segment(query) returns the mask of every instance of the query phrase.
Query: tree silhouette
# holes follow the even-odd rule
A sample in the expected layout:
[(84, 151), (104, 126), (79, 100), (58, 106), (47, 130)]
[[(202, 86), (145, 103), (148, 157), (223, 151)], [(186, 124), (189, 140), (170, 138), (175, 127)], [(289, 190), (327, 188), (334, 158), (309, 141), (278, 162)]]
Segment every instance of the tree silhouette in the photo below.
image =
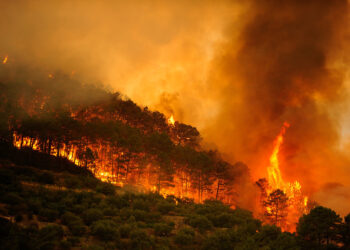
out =
[(299, 220), (297, 227), (297, 234), (305, 240), (313, 242), (317, 244), (320, 249), (322, 245), (330, 245), (331, 243), (335, 243), (339, 241), (339, 236), (341, 220), (340, 216), (334, 211), (328, 208), (318, 206), (310, 211), (310, 213), (302, 216)]
[(285, 221), (287, 214), (288, 201), (288, 197), (286, 195), (282, 190), (278, 189), (275, 190), (267, 196), (267, 200), (263, 203), (266, 209), (265, 214), (266, 217), (269, 222), (277, 226), (282, 226)]

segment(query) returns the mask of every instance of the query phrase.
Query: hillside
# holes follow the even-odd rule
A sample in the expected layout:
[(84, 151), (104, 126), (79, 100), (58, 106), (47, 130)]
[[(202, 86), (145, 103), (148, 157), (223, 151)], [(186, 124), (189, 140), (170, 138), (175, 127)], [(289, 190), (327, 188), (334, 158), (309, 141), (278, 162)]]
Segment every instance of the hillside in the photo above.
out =
[(239, 179), (244, 178), (248, 175), (248, 168), (242, 163), (231, 164), (222, 159), (219, 152), (201, 149), (201, 137), (196, 128), (176, 121), (168, 121), (164, 114), (141, 107), (119, 93), (113, 93), (95, 85), (82, 84), (66, 75), (57, 73), (46, 75), (42, 72), (19, 72), (17, 67), (9, 65), (1, 69), (0, 86), (1, 91), (0, 108), (1, 119), (0, 124), (0, 140), (8, 144), (12, 144), (20, 149), (28, 148), (49, 155), (67, 159), (78, 166), (91, 170), (97, 178), (121, 186), (129, 184), (136, 185), (147, 190), (157, 190), (159, 193), (191, 198), (199, 202), (209, 198), (216, 198), (232, 205), (238, 205), (236, 188)]
[[(44, 167), (38, 163), (30, 166), (14, 164), (11, 160), (2, 158), (0, 168), (1, 190), (1, 207), (0, 211), (1, 235), (0, 244), (3, 249), (68, 249), (72, 248), (95, 249), (204, 249), (221, 249), (235, 245), (241, 249), (250, 249), (254, 246), (280, 245), (287, 240), (288, 244), (296, 244), (295, 237), (288, 233), (281, 233), (279, 228), (271, 226), (261, 226), (261, 222), (253, 218), (249, 211), (238, 209), (234, 210), (218, 201), (208, 200), (201, 204), (197, 204), (186, 198), (182, 199), (171, 196), (164, 197), (156, 193), (143, 193), (137, 192), (130, 187), (119, 188), (113, 185), (99, 181), (88, 172), (78, 173), (68, 164), (63, 162), (59, 171)], [(266, 241), (265, 236), (272, 233), (279, 236)], [(26, 152), (17, 151), (17, 155), (26, 158)]]
[[(16, 67), (10, 67), (0, 73), (0, 243), (1, 249), (341, 249), (349, 249), (350, 215), (343, 219), (332, 210), (316, 205), (299, 219), (295, 233), (283, 232), (278, 226), (268, 225), (254, 217), (252, 212), (240, 208), (239, 197), (249, 197), (245, 191), (236, 192), (240, 187), (250, 183), (248, 167), (240, 162), (231, 164), (222, 159), (219, 152), (202, 148), (200, 135), (196, 128), (167, 118), (163, 114), (140, 107), (119, 93), (113, 93), (95, 85), (82, 84), (63, 74), (45, 75), (41, 72), (28, 72), (19, 74)], [(288, 200), (282, 190), (275, 189), (264, 202), (270, 217), (275, 215), (275, 225), (287, 210)], [(265, 182), (260, 180), (256, 183), (264, 190)]]

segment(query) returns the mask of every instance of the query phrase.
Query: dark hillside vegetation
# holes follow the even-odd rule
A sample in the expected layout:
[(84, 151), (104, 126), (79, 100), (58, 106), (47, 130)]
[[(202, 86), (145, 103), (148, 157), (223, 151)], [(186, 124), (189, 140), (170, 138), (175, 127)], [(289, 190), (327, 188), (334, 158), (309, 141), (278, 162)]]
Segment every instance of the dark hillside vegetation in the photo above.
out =
[(192, 198), (199, 202), (209, 198), (215, 198), (232, 205), (239, 205), (236, 192), (238, 180), (248, 175), (248, 168), (242, 163), (230, 164), (221, 158), (219, 152), (203, 150), (200, 145), (200, 135), (196, 128), (179, 122), (169, 123), (164, 115), (156, 111), (151, 111), (146, 107), (142, 108), (130, 100), (117, 93), (113, 93), (93, 85), (82, 84), (62, 74), (57, 73), (49, 77), (41, 72), (34, 73), (11, 66), (0, 69), (0, 96), (0, 140), (8, 146), (12, 145), (21, 150), (28, 150), (28, 158), (35, 158), (37, 154), (30, 154), (32, 150), (48, 155), (47, 160), (52, 156), (66, 159), (82, 168), (88, 169), (99, 179), (113, 183), (120, 186), (130, 184), (137, 185), (149, 190), (155, 190), (160, 193)]
[[(299, 236), (286, 232), (275, 226), (265, 225), (253, 217), (251, 212), (237, 208), (233, 209), (217, 200), (207, 200), (200, 204), (196, 204), (190, 199), (171, 196), (164, 197), (156, 193), (134, 192), (131, 187), (120, 188), (97, 179), (90, 173), (79, 173), (66, 162), (55, 163), (61, 166), (61, 171), (53, 171), (51, 167), (45, 168), (40, 162), (35, 165), (28, 165), (24, 161), (19, 165), (8, 159), (2, 158), (0, 162), (0, 249), (337, 249), (342, 247), (348, 249), (350, 223), (347, 215), (345, 222), (329, 208), (317, 207), (301, 218), (297, 230)], [(18, 151), (17, 158), (23, 156), (28, 152)]]

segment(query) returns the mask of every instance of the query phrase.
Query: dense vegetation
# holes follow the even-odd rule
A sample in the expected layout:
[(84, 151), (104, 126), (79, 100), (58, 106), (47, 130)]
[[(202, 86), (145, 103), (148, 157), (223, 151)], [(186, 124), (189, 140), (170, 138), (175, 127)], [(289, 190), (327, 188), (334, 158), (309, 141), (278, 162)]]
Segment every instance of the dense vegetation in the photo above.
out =
[[(345, 222), (332, 210), (322, 207), (317, 207), (300, 219), (297, 229), (297, 235), (282, 231), (277, 226), (263, 225), (259, 220), (254, 219), (251, 212), (240, 209), (232, 209), (218, 200), (207, 200), (199, 205), (188, 199), (180, 199), (173, 196), (164, 197), (156, 193), (145, 193), (135, 192), (132, 186), (121, 188), (100, 181), (87, 171), (78, 173), (68, 162), (55, 163), (55, 158), (45, 166), (36, 158), (31, 159), (32, 166), (15, 164), (6, 157), (0, 160), (0, 249), (69, 249), (73, 248), (92, 249), (326, 249), (349, 248), (350, 222), (350, 214), (345, 218)], [(16, 156), (26, 160), (26, 152), (18, 151)], [(60, 165), (60, 169), (52, 168), (52, 164)]]
[[(296, 233), (283, 232), (277, 226), (265, 225), (253, 217), (251, 212), (241, 209), (232, 209), (233, 205), (239, 207), (234, 195), (237, 179), (247, 175), (247, 168), (242, 162), (232, 165), (221, 159), (219, 152), (203, 150), (199, 145), (200, 135), (194, 127), (180, 123), (168, 124), (164, 115), (138, 106), (118, 93), (112, 93), (92, 85), (83, 85), (63, 75), (56, 74), (48, 79), (39, 74), (35, 76), (24, 71), (17, 72), (15, 68), (6, 72), (0, 70), (0, 249), (68, 249), (72, 248), (95, 249), (329, 249), (350, 249), (350, 214), (344, 220), (332, 210), (318, 206), (300, 218)], [(96, 176), (101, 177), (100, 173), (107, 173), (112, 181), (124, 187), (100, 181)], [(173, 195), (161, 195), (163, 189), (175, 190), (185, 198), (179, 198)], [(138, 192), (137, 184), (155, 187), (153, 192)], [(277, 224), (279, 213), (271, 214), (271, 222)], [(286, 200), (276, 190), (277, 201)], [(203, 203), (195, 203), (193, 198)]]
[(147, 107), (141, 108), (133, 102), (117, 93), (113, 93), (92, 85), (81, 84), (64, 75), (57, 74), (53, 77), (49, 78), (38, 73), (35, 77), (29, 73), (10, 72), (16, 69), (0, 69), (0, 108), (0, 140), (9, 144), (17, 139), (17, 147), (34, 149), (49, 155), (68, 158), (71, 154), (71, 161), (84, 168), (89, 169), (98, 177), (107, 176), (111, 182), (118, 183), (143, 185), (158, 191), (171, 189), (172, 194), (190, 197), (200, 201), (210, 197), (222, 200), (226, 203), (235, 204), (233, 195), (237, 178), (247, 175), (247, 167), (241, 162), (232, 165), (222, 159), (218, 152), (202, 150), (199, 144), (200, 135), (196, 128), (177, 122), (169, 125), (164, 115), (158, 112), (151, 112)]

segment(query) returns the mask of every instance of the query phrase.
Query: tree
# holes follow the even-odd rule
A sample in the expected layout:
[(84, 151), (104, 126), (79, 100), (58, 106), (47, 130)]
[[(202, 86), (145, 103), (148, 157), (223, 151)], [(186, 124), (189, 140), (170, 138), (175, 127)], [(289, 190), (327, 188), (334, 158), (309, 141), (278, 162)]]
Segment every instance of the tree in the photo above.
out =
[(267, 200), (263, 202), (265, 209), (266, 207), (265, 216), (267, 217), (268, 221), (277, 226), (281, 226), (285, 221), (286, 215), (287, 217), (288, 198), (282, 190), (278, 189), (268, 195)]
[(328, 208), (318, 206), (310, 211), (310, 213), (302, 216), (299, 220), (297, 227), (297, 233), (302, 239), (316, 243), (320, 248), (322, 244), (327, 246), (331, 244), (339, 241), (339, 232), (341, 221), (340, 216), (334, 211)]
[(342, 242), (344, 245), (344, 249), (350, 249), (350, 212), (344, 219), (344, 224), (342, 225), (341, 234), (341, 238)]

